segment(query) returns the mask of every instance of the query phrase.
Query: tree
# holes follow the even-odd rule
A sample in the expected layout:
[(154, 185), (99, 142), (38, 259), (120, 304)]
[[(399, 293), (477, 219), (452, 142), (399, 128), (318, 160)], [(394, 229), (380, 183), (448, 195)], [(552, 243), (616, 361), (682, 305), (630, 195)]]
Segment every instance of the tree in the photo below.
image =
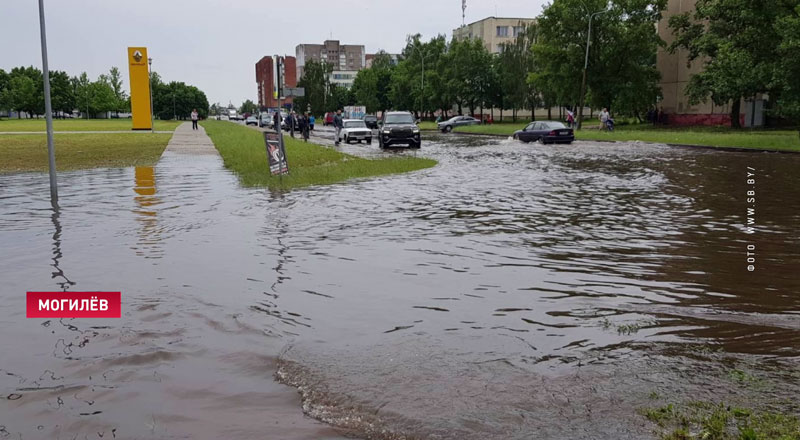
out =
[(676, 39), (669, 49), (673, 52), (680, 48), (688, 50), (689, 63), (698, 62), (703, 63), (703, 70), (690, 78), (686, 91), (692, 105), (709, 99), (718, 105), (731, 104), (731, 125), (735, 128), (741, 128), (739, 117), (741, 99), (753, 97), (757, 94), (770, 92), (773, 87), (773, 73), (779, 65), (778, 47), (781, 43), (781, 31), (777, 25), (780, 17), (789, 16), (794, 13), (787, 1), (757, 0), (698, 0), (693, 14), (686, 13), (670, 17), (670, 24)]
[(114, 111), (119, 112), (120, 110), (124, 110), (128, 97), (123, 87), (123, 83), (120, 71), (117, 67), (112, 67), (109, 72), (108, 79), (114, 93), (115, 99), (115, 106)]
[(303, 109), (310, 105), (313, 113), (320, 114), (329, 111), (335, 110), (335, 103), (330, 99), (333, 92), (333, 88), (330, 82), (330, 76), (333, 71), (333, 67), (326, 62), (318, 62), (314, 60), (308, 60), (304, 67), (304, 72), (302, 78), (298, 81), (297, 86), (305, 88), (305, 96), (296, 98), (294, 101), (296, 107)]
[(387, 110), (392, 107), (390, 96), (391, 91), (392, 73), (395, 66), (392, 63), (391, 57), (382, 50), (376, 54), (374, 59), (370, 68), (359, 71), (354, 81), (351, 91), (356, 102), (360, 105), (365, 105), (368, 113)]
[(579, 103), (590, 14), (600, 11), (608, 11), (595, 17), (592, 24), (587, 82), (587, 103), (593, 107), (608, 107), (614, 109), (616, 113), (633, 115), (649, 106), (655, 105), (658, 95), (657, 84), (660, 78), (655, 62), (655, 53), (662, 42), (654, 30), (666, 5), (666, 0), (554, 0), (544, 11), (538, 22), (538, 32), (536, 40), (532, 47), (535, 67), (534, 76), (530, 78), (540, 92), (553, 93), (556, 101), (573, 105)]
[(10, 79), (8, 74), (2, 69), (0, 69), (0, 110), (10, 110), (8, 94), (8, 87)]
[(774, 88), (779, 91), (776, 95), (776, 113), (781, 116), (794, 119), (800, 132), (800, 83), (798, 79), (800, 75), (800, 3), (792, 11), (787, 9), (785, 14), (776, 21), (775, 27), (780, 36), (781, 42), (778, 47), (778, 52), (780, 63), (775, 71)]
[(31, 109), (35, 107), (36, 95), (36, 87), (32, 79), (25, 75), (15, 75), (10, 79), (8, 89), (7, 98), (9, 107), (17, 112), (20, 119), (22, 112), (28, 112), (28, 117), (32, 114)]
[(239, 110), (240, 115), (241, 114), (253, 114), (257, 112), (258, 111), (258, 107), (257, 106), (252, 100), (248, 99), (242, 104)]
[(80, 109), (82, 113), (85, 111), (86, 120), (89, 118), (90, 102), (91, 97), (90, 95), (91, 91), (90, 86), (91, 83), (86, 72), (82, 72), (79, 77), (73, 77), (71, 81), (73, 88), (76, 102), (76, 106)]
[(76, 108), (76, 103), (75, 90), (67, 73), (63, 71), (50, 71), (51, 96), (52, 108), (53, 112), (70, 113)]

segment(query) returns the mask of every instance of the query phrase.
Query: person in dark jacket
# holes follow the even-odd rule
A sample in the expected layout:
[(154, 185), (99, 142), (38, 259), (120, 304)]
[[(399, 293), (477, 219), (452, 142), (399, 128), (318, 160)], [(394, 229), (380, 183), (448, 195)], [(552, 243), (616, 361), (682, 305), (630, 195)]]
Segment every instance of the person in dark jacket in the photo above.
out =
[(279, 131), (281, 122), (280, 112), (276, 111), (273, 116), (273, 127), (276, 132)]
[(335, 145), (339, 147), (340, 141), (340, 135), (343, 128), (343, 119), (341, 113), (341, 109), (337, 109), (336, 114), (333, 119), (333, 124), (335, 132)]

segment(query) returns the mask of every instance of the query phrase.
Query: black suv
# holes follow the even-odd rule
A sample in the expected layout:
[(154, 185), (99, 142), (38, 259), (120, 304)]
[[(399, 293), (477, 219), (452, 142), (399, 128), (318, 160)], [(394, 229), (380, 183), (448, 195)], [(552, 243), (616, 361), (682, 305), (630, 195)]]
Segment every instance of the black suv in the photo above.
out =
[(379, 135), (379, 143), (381, 148), (385, 148), (398, 144), (405, 144), (412, 148), (420, 148), (421, 144), (420, 131), (411, 112), (405, 112), (395, 111), (393, 112), (385, 112), (380, 122)]

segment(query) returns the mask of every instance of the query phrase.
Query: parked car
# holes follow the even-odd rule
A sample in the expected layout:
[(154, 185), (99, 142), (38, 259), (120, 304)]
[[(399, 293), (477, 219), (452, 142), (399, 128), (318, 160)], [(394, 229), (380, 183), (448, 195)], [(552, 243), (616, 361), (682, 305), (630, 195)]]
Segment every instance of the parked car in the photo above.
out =
[(259, 116), (258, 125), (260, 127), (264, 127), (271, 128), (273, 125), (273, 119), (271, 114), (267, 112), (261, 112)]
[(398, 144), (404, 144), (414, 148), (420, 148), (421, 144), (420, 131), (415, 122), (414, 116), (410, 112), (404, 111), (394, 111), (392, 112), (384, 112), (383, 116), (379, 124), (379, 143), (381, 148), (386, 148)]
[(444, 121), (437, 124), (439, 130), (443, 132), (450, 132), (456, 127), (472, 125), (476, 125), (481, 123), (481, 121), (473, 117), (469, 116), (456, 116)]
[(363, 140), (368, 144), (372, 144), (372, 131), (366, 125), (365, 121), (357, 119), (345, 119), (343, 122), (343, 128), (341, 132), (342, 139), (348, 144), (354, 141), (359, 143)]
[(332, 112), (326, 112), (324, 116), (323, 122), (323, 126), (333, 125), (333, 119), (335, 114)]
[(544, 144), (553, 143), (571, 143), (575, 140), (573, 129), (566, 127), (563, 123), (556, 121), (536, 121), (530, 123), (524, 128), (515, 132), (512, 138), (525, 142), (529, 142), (538, 141)]
[(377, 129), (378, 127), (378, 120), (377, 116), (373, 115), (365, 115), (363, 120), (368, 128), (373, 129)]
[(255, 118), (257, 117), (251, 115), (246, 118), (245, 123), (247, 125), (253, 125), (258, 126), (259, 124), (258, 118)]

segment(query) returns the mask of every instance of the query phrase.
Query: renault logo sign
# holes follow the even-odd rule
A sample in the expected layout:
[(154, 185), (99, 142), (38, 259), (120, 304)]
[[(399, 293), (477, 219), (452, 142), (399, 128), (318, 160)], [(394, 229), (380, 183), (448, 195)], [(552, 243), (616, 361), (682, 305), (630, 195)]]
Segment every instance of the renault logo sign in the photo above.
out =
[(141, 52), (142, 51), (136, 50), (133, 55), (134, 60), (138, 63), (139, 62), (142, 60), (143, 56)]

